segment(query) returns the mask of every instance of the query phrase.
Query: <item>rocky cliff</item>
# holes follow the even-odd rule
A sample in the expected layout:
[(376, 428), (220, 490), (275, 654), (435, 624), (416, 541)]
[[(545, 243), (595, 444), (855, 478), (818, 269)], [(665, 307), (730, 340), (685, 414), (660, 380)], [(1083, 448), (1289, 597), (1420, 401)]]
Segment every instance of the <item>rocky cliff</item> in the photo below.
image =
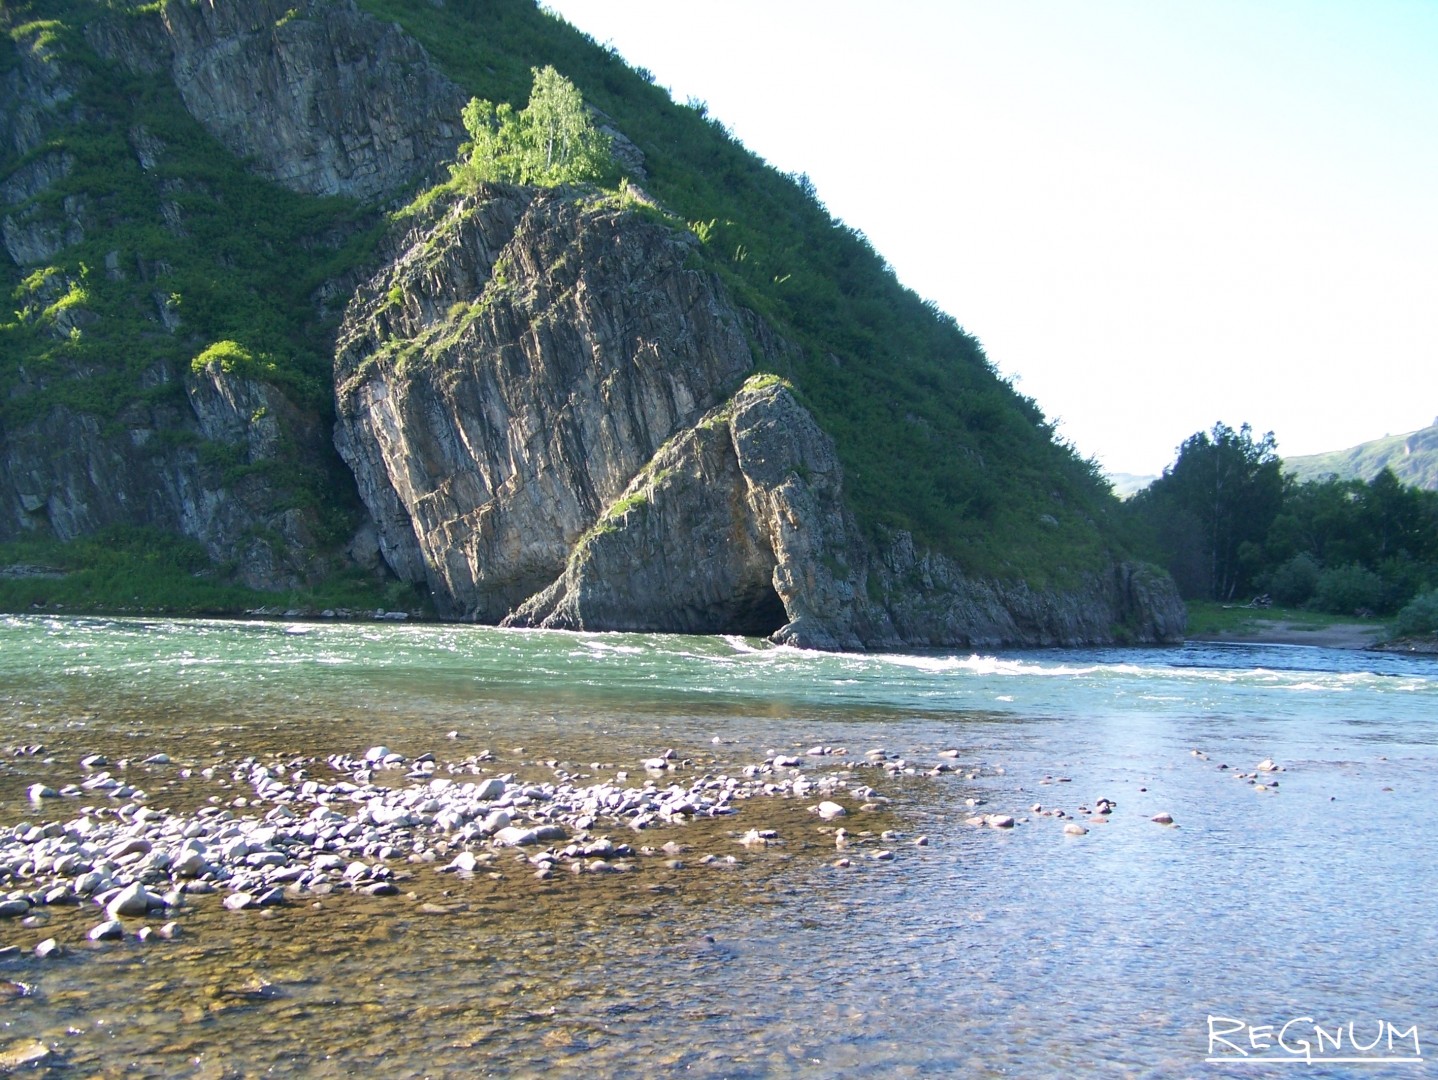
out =
[(0, 539), (12, 540), (42, 533), (66, 541), (120, 524), (138, 524), (196, 539), (215, 563), (232, 567), (237, 579), (254, 589), (291, 589), (313, 580), (326, 569), (318, 562), (314, 516), (286, 503), (268, 470), (290, 455), (323, 460), (325, 429), (316, 416), (295, 407), (283, 394), (264, 382), (231, 376), (214, 366), (167, 385), (172, 376), (162, 368), (153, 371), (155, 399), (103, 421), (91, 413), (58, 404), (36, 420), (0, 432)]
[[(119, 526), (157, 528), (199, 541), (214, 561), (254, 588), (287, 589), (331, 575), (347, 554), (427, 589), (442, 616), (521, 626), (746, 633), (809, 647), (976, 646), (1174, 639), (1183, 611), (1167, 579), (1103, 553), (1102, 511), (1080, 466), (1055, 446), (1038, 410), (996, 379), (973, 340), (899, 286), (872, 248), (691, 109), (653, 106), (656, 88), (528, 4), (420, 6), (410, 20), (471, 18), (488, 59), (468, 69), (471, 84), (546, 57), (509, 57), (509, 49), (564, 48), (613, 92), (605, 121), (626, 174), (691, 205), (692, 228), (641, 193), (492, 186), (439, 198), (401, 219), (376, 248), (366, 226), (437, 176), (459, 144), (462, 92), (410, 36), (349, 0), (171, 0), (161, 3), (30, 0), (0, 17), (0, 281), (13, 295), (14, 320), (0, 322), (0, 541), (40, 536), (62, 541)], [(1001, 548), (1033, 526), (1081, 529), (1083, 554), (1040, 589), (975, 573), (905, 531), (910, 517), (955, 552), (982, 542)]]
[(881, 551), (865, 538), (844, 502), (843, 471), (832, 441), (782, 379), (745, 375), (783, 345), (736, 305), (713, 276), (692, 266), (693, 236), (613, 198), (494, 186), (431, 211), (396, 243), (389, 265), (360, 291), (346, 315), (337, 356), (338, 444), (380, 529), (382, 550), (397, 573), (426, 581), (446, 614), (518, 626), (771, 635), (778, 642), (825, 648), (1077, 643), (1109, 640), (1170, 641), (1182, 633), (1183, 610), (1166, 578), (1120, 562), (1088, 576), (1074, 589), (1041, 591), (969, 578), (949, 559), (920, 550), (901, 532)]
[(673, 228), (584, 195), (495, 186), (478, 199), (461, 200), (406, 234), (389, 266), (355, 296), (338, 339), (336, 443), (378, 525), (385, 558), (404, 579), (425, 577), (445, 614), (495, 622), (561, 573), (571, 548), (665, 441), (685, 429), (730, 392), (753, 363), (740, 314), (724, 302), (710, 276), (684, 268), (690, 241)]
[(166, 3), (145, 17), (97, 20), (86, 35), (101, 56), (141, 73), (162, 73), (174, 83), (188, 112), (236, 156), (249, 160), (257, 172), (295, 191), (319, 195), (347, 195), (366, 200), (393, 196), (425, 177), (434, 175), (440, 161), (452, 156), (463, 133), (457, 118), (466, 96), (436, 68), (420, 46), (394, 26), (365, 15), (346, 0), (242, 0), (202, 0), (196, 3)]
[[(83, 26), (83, 43), (35, 19), (0, 42), (0, 183), (0, 242), (22, 278), (16, 324), (7, 328), (28, 356), (8, 356), (0, 431), (0, 541), (43, 535), (64, 541), (115, 526), (148, 526), (192, 538), (245, 585), (268, 590), (295, 588), (334, 569), (316, 537), (322, 524), (295, 488), (329, 483), (335, 461), (326, 416), (272, 381), (215, 364), (191, 371), (190, 360), (214, 340), (205, 322), (234, 322), (223, 313), (192, 318), (185, 307), (195, 302), (164, 253), (176, 243), (221, 242), (210, 223), (234, 197), (212, 176), (187, 175), (174, 141), (190, 137), (171, 121), (157, 131), (143, 102), (172, 86), (187, 113), (257, 174), (297, 192), (372, 200), (392, 197), (431, 175), (458, 143), (461, 95), (412, 39), (344, 2), (209, 2), (109, 7)], [(134, 177), (124, 201), (100, 182), (74, 179), (94, 147), (71, 152), (70, 144), (107, 135), (122, 125), (124, 156), (103, 165), (116, 188)], [(220, 249), (199, 272), (223, 296), (235, 257)], [(147, 88), (127, 103), (106, 104), (98, 84), (126, 85)], [(323, 254), (344, 238), (286, 236)], [(329, 281), (311, 299), (316, 320), (336, 291)], [(151, 214), (164, 232), (145, 240)]]

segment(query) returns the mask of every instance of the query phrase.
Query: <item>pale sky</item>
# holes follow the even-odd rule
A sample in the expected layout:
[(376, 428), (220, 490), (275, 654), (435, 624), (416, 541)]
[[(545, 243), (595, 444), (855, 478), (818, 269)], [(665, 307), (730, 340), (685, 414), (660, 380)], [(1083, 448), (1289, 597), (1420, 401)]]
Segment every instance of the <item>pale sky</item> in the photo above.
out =
[(643, 68), (680, 103), (696, 97), (750, 149), (784, 172), (807, 172), (832, 215), (863, 231), (907, 287), (938, 304), (982, 342), (994, 366), (1037, 403), (1076, 447), (1112, 472), (1159, 473), (1185, 438), (1220, 421), (1275, 433), (1284, 456), (1333, 450), (1427, 426), (1438, 416), (1438, 0), (664, 0), (548, 0), (550, 9)]

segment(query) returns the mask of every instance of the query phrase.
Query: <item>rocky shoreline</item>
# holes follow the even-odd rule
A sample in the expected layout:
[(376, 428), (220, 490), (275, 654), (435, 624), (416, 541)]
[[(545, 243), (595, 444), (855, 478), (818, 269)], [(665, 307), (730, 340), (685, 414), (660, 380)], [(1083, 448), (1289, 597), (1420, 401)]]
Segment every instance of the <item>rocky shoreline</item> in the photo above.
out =
[[(634, 871), (648, 858), (682, 870), (679, 844), (645, 845), (640, 837), (647, 828), (735, 814), (745, 801), (760, 798), (801, 799), (824, 822), (888, 802), (853, 776), (854, 761), (814, 773), (802, 767), (837, 752), (816, 746), (803, 758), (777, 755), (730, 772), (701, 771), (669, 750), (612, 773), (614, 780), (582, 783), (558, 762), (547, 762), (555, 779), (535, 782), (489, 768), (495, 758), (487, 751), (443, 764), (429, 752), (412, 759), (376, 745), (361, 756), (298, 757), (262, 762), (253, 757), (210, 767), (177, 766), (163, 752), (132, 763), (89, 754), (79, 762), (83, 774), (61, 788), (32, 783), (26, 793), (36, 811), (87, 797), (73, 815), (0, 827), (0, 904), (0, 924), (11, 919), (42, 927), (51, 909), (89, 905), (98, 911), (85, 936), (92, 941), (173, 937), (181, 933), (184, 913), (212, 893), (230, 910), (274, 907), (344, 892), (376, 896), (396, 894), (405, 869), (423, 867), (463, 877), (495, 872), (504, 856), (526, 862), (525, 870), (540, 881), (558, 874), (614, 874)], [(168, 774), (180, 780), (220, 784), (229, 798), (213, 794), (191, 810), (153, 809), (141, 784)], [(768, 845), (775, 832), (752, 828), (736, 838), (747, 847)], [(48, 937), (33, 950), (42, 958), (63, 950), (64, 943)], [(709, 853), (698, 862), (735, 861), (735, 856)], [(882, 755), (857, 764), (893, 766)], [(12, 751), (37, 756), (45, 749), (36, 745)], [(233, 796), (239, 784), (253, 794)]]

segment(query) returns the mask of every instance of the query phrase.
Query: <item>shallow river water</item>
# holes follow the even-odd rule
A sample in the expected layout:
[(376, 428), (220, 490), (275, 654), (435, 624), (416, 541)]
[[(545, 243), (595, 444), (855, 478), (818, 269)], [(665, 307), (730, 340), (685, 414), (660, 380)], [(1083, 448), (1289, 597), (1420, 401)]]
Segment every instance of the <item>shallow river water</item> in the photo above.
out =
[[(71, 820), (96, 798), (27, 800), (29, 785), (75, 783), (83, 756), (104, 753), (153, 806), (263, 814), (231, 764), (356, 754), (380, 743), (409, 758), (482, 759), (494, 774), (643, 779), (643, 761), (672, 749), (675, 775), (732, 773), (782, 754), (798, 757), (800, 773), (871, 786), (880, 796), (824, 822), (803, 797), (750, 798), (734, 816), (605, 833), (647, 849), (624, 873), (535, 876), (518, 852), (471, 876), (397, 859), (395, 896), (334, 892), (259, 910), (225, 910), (221, 894), (194, 896), (175, 940), (88, 942), (85, 932), (104, 916), (94, 904), (40, 909), (30, 921), (0, 920), (0, 1019), (0, 1070), (34, 1052), (36, 1076), (472, 1076), (479, 1075), (912, 1076), (1429, 1076), (1438, 1029), (1438, 661), (1301, 647), (1190, 645), (1173, 649), (909, 655), (811, 654), (744, 639), (549, 633), (433, 625), (299, 624), (0, 616), (0, 827)], [(738, 842), (749, 829), (775, 830), (767, 846)], [(51, 936), (66, 948), (41, 960), (32, 949)], [(1013, 816), (1009, 829), (982, 823), (984, 814)], [(137, 764), (158, 751), (170, 764)]]

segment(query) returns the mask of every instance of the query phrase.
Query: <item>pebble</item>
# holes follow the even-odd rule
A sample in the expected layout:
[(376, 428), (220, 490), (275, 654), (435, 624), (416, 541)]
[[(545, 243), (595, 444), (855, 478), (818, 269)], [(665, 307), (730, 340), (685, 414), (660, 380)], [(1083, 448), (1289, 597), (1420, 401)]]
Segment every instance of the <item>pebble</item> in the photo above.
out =
[(1087, 834), (1089, 830), (1084, 826), (1075, 822), (1069, 822), (1064, 827), (1063, 832), (1068, 835), (1082, 836)]
[(35, 957), (42, 959), (63, 955), (63, 948), (55, 938), (51, 937), (39, 942), (33, 950)]
[[(662, 764), (664, 772), (629, 782), (629, 770), (603, 765), (613, 780), (579, 784), (559, 762), (547, 762), (558, 779), (545, 783), (518, 782), (512, 774), (480, 775), (494, 757), (488, 750), (448, 764), (425, 752), (411, 760), (378, 743), (357, 756), (346, 754), (263, 763), (254, 757), (181, 770), (187, 778), (229, 789), (191, 813), (176, 813), (147, 806), (143, 794), (104, 770), (126, 766), (92, 753), (80, 760), (89, 777), (61, 789), (59, 794), (103, 800), (100, 806), (82, 805), (71, 819), (0, 827), (0, 877), (27, 890), (0, 896), (0, 918), (42, 918), (48, 905), (95, 903), (107, 918), (89, 932), (93, 941), (126, 936), (122, 918), (144, 918), (156, 911), (179, 912), (188, 898), (221, 891), (225, 908), (239, 910), (284, 903), (287, 893), (319, 898), (341, 889), (381, 896), (397, 892), (386, 860), (432, 864), (440, 871), (473, 873), (489, 869), (501, 849), (533, 864), (537, 875), (569, 866), (598, 873), (633, 871), (633, 848), (590, 831), (623, 826), (638, 831), (659, 825), (732, 815), (750, 798), (817, 796), (813, 810), (825, 819), (851, 813), (831, 797), (843, 791), (877, 811), (886, 801), (842, 770), (814, 770), (804, 762), (848, 752), (821, 744), (822, 754), (799, 758), (781, 754), (730, 773), (704, 772), (671, 749), (643, 764)], [(405, 783), (374, 784), (374, 772), (404, 766)], [(747, 844), (760, 847), (778, 839), (773, 829), (744, 833)], [(153, 753), (141, 763), (151, 766), (173, 764), (167, 755)], [(178, 932), (177, 922), (145, 936), (162, 939)], [(738, 860), (708, 856), (704, 861), (731, 867)], [(682, 848), (670, 840), (664, 853), (677, 857)]]
[(0, 1053), (0, 1072), (9, 1073), (44, 1065), (56, 1056), (54, 1051), (42, 1041), (33, 1039), (25, 1042), (10, 1046)]
[(1174, 820), (1171, 814), (1167, 812), (1161, 812), (1152, 816), (1150, 820), (1155, 823), (1166, 825), (1172, 825)]
[(122, 917), (140, 917), (146, 915), (151, 908), (164, 906), (163, 900), (149, 893), (140, 882), (136, 882), (124, 888), (105, 905), (106, 915), (113, 921)]

